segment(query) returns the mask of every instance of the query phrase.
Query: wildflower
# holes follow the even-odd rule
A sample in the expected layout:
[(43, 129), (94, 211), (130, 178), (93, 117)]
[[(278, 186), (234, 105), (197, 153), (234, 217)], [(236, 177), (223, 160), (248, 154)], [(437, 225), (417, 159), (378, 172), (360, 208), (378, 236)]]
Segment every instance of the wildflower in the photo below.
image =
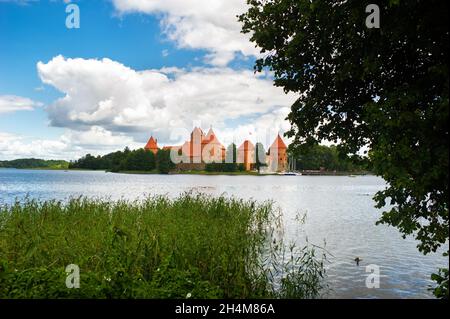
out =
[(192, 294), (190, 293), (189, 292), (186, 296), (186, 300), (187, 299), (191, 298)]

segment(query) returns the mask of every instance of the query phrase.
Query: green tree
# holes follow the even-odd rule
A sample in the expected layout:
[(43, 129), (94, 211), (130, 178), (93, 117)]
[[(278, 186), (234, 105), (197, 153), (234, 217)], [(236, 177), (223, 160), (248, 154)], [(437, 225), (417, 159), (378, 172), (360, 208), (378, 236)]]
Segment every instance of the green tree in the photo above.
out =
[(90, 169), (94, 170), (101, 169), (99, 161), (100, 157), (96, 157), (90, 154), (86, 154), (83, 158), (81, 158), (78, 162), (71, 166), (71, 168), (77, 168)]
[(121, 163), (123, 163), (126, 157), (125, 153), (121, 151), (115, 151), (117, 152), (110, 153), (106, 155), (103, 157), (105, 161), (105, 169), (108, 169), (114, 172), (120, 171), (121, 167)]
[(259, 174), (261, 167), (267, 166), (266, 159), (266, 152), (262, 143), (258, 142), (257, 142), (255, 146), (255, 167), (257, 170)]
[[(377, 207), (385, 207), (389, 200), (393, 207), (384, 212), (379, 222), (395, 226), (405, 235), (413, 234), (419, 240), (418, 249), (425, 254), (436, 250), (449, 239), (448, 185), (449, 151), (448, 147), (449, 81), (447, 61), (449, 57), (448, 0), (409, 1), (399, 0), (379, 1), (382, 27), (369, 29), (365, 24), (368, 13), (364, 12), (368, 3), (357, 0), (339, 1), (281, 0), (248, 0), (249, 10), (240, 17), (244, 33), (251, 33), (251, 40), (261, 48), (262, 57), (256, 61), (255, 69), (260, 72), (266, 67), (273, 71), (275, 84), (298, 95), (287, 118), (292, 125), (287, 135), (294, 138), (294, 144), (316, 143), (324, 140), (339, 141), (339, 152), (357, 157), (357, 152), (364, 147), (368, 148), (374, 172), (384, 178), (388, 185), (386, 189), (377, 193), (375, 199)], [(448, 271), (440, 271), (444, 279), (437, 282), (448, 299)]]
[(31, 158), (24, 159), (17, 159), (9, 161), (0, 161), (0, 167), (24, 169), (29, 168), (40, 168), (61, 169), (69, 168), (72, 163), (67, 162), (63, 160), (47, 160)]
[(171, 170), (175, 168), (176, 166), (171, 159), (170, 154), (170, 150), (167, 150), (159, 149), (156, 155), (156, 165), (159, 172), (163, 174), (168, 174)]
[(238, 167), (237, 162), (237, 149), (236, 144), (232, 143), (227, 147), (226, 152), (226, 156), (224, 165), (223, 170), (226, 172), (233, 172), (237, 171)]
[(146, 171), (150, 171), (155, 169), (156, 165), (155, 158), (154, 154), (150, 151), (141, 148), (136, 150), (130, 151), (126, 157), (122, 168), (123, 170)]
[(150, 171), (155, 169), (156, 167), (156, 158), (154, 153), (149, 150), (145, 150), (143, 148), (140, 156), (142, 163), (142, 170), (146, 171)]
[(233, 143), (229, 145), (226, 150), (226, 157), (225, 162), (228, 163), (236, 163), (237, 161), (237, 148), (235, 143)]
[(290, 145), (289, 150), (290, 152), (296, 160), (296, 165), (298, 169), (305, 170), (315, 170), (324, 169), (330, 171), (350, 171), (359, 170), (357, 171), (367, 170), (366, 161), (354, 162), (345, 154), (339, 154), (336, 145), (329, 146), (314, 144), (310, 145), (306, 144), (299, 147), (294, 146), (296, 145)]

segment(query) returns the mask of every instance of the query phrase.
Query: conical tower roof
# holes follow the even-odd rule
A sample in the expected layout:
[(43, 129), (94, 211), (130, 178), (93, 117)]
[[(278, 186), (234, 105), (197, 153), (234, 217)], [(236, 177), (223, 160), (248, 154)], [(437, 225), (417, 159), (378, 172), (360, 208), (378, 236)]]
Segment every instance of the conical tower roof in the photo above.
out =
[(280, 135), (278, 134), (275, 140), (270, 147), (270, 149), (287, 149), (287, 147)]
[(204, 136), (204, 133), (202, 129), (198, 127), (194, 127), (194, 128), (191, 134), (198, 133), (202, 136)]
[(211, 139), (212, 136), (216, 137), (215, 136), (215, 134), (212, 128), (211, 126), (206, 135), (206, 139), (208, 140)]
[(217, 136), (213, 130), (211, 126), (210, 129), (208, 131), (207, 135), (206, 135), (204, 140), (208, 143), (211, 143), (218, 144), (222, 145)]
[(157, 142), (153, 137), (154, 136), (151, 136), (145, 147), (145, 149), (150, 150), (156, 150), (158, 149)]

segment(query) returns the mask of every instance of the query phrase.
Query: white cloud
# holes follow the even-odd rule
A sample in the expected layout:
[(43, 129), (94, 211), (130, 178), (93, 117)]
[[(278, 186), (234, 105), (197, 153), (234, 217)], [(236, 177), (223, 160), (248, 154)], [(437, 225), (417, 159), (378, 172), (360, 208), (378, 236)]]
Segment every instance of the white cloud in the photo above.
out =
[[(228, 145), (233, 142), (238, 146), (245, 140), (249, 140), (254, 143), (261, 142), (266, 148), (270, 146), (278, 133), (283, 136), (283, 134), (290, 129), (290, 125), (285, 119), (290, 111), (290, 107), (281, 107), (256, 117), (251, 121), (247, 121), (246, 123), (240, 124), (235, 127), (220, 127), (215, 129), (216, 133), (220, 140), (224, 145)], [(289, 139), (282, 137), (288, 143), (289, 143)]]
[[(66, 128), (65, 134), (56, 139), (41, 139), (0, 133), (0, 158), (34, 157), (74, 159), (86, 153), (101, 154), (128, 146), (132, 148), (141, 147), (150, 134), (156, 135), (161, 145), (176, 143), (169, 138), (175, 130), (182, 128), (184, 133), (176, 142), (186, 138), (193, 124), (199, 121), (206, 130), (212, 123), (222, 142), (227, 144), (233, 141), (239, 144), (245, 138), (267, 144), (279, 130), (288, 130), (289, 124), (284, 120), (294, 99), (294, 95), (285, 95), (282, 90), (273, 86), (272, 79), (266, 74), (255, 75), (252, 70), (233, 70), (225, 66), (238, 55), (242, 57), (258, 56), (259, 52), (249, 40), (249, 36), (241, 33), (241, 26), (236, 16), (246, 11), (246, 0), (111, 0), (119, 14), (140, 13), (155, 15), (161, 20), (161, 27), (168, 39), (173, 41), (181, 48), (206, 50), (205, 61), (215, 67), (207, 68), (182, 69), (174, 67), (167, 67), (157, 70), (136, 71), (118, 62), (108, 59), (68, 59), (58, 56), (47, 62), (38, 62), (37, 69), (42, 82), (59, 90), (64, 95), (46, 108), (51, 125)], [(0, 113), (34, 109), (42, 104), (26, 98), (0, 95)], [(164, 49), (160, 54), (164, 57), (170, 53)], [(36, 88), (39, 92), (43, 87)]]
[(28, 98), (12, 95), (0, 95), (0, 114), (3, 113), (13, 112), (20, 111), (30, 111), (37, 107), (42, 106), (43, 104), (32, 100)]
[(50, 120), (53, 125), (80, 131), (90, 130), (93, 126), (118, 134), (127, 134), (136, 138), (137, 142), (144, 142), (151, 132), (158, 136), (161, 142), (170, 143), (169, 138), (173, 129), (180, 128), (191, 129), (193, 121), (200, 121), (206, 128), (211, 124), (218, 128), (225, 128), (230, 120), (237, 123), (233, 128), (251, 123), (263, 129), (272, 129), (286, 124), (284, 119), (287, 114), (286, 110), (294, 100), (294, 96), (284, 94), (282, 90), (273, 86), (271, 79), (264, 75), (256, 75), (250, 70), (234, 70), (227, 68), (197, 68), (190, 70), (171, 68), (156, 70), (136, 71), (110, 59), (97, 60), (93, 59), (67, 59), (59, 55), (47, 63), (38, 62), (38, 72), (43, 82), (53, 86), (65, 95), (47, 108)]
[(249, 41), (250, 35), (241, 33), (241, 25), (237, 19), (237, 15), (244, 13), (248, 7), (245, 0), (162, 0), (113, 0), (116, 10), (121, 14), (137, 12), (157, 15), (161, 20), (162, 29), (168, 38), (176, 43), (180, 48), (199, 49), (204, 49), (210, 52), (206, 57), (207, 62), (217, 66), (225, 66), (233, 59), (238, 52), (245, 56), (259, 56), (259, 50)]
[(2, 143), (4, 144), (9, 142), (17, 138), (16, 137), (16, 136), (12, 134), (3, 132), (0, 132), (0, 143)]
[(0, 132), (0, 160), (6, 160), (20, 158), (26, 158), (35, 157), (49, 159), (63, 159), (69, 157), (70, 150), (66, 144), (58, 140), (51, 140), (39, 139), (28, 141), (22, 136)]
[[(272, 81), (267, 75), (255, 75), (251, 70), (234, 70), (227, 68), (197, 68), (193, 69), (165, 68), (158, 70), (136, 71), (110, 59), (97, 60), (93, 59), (69, 59), (59, 56), (46, 63), (39, 62), (37, 68), (42, 81), (63, 93), (63, 97), (57, 100), (46, 108), (51, 124), (67, 129), (61, 137), (54, 139), (42, 139), (5, 133), (0, 133), (0, 159), (8, 159), (30, 157), (62, 159), (76, 159), (88, 153), (95, 155), (104, 154), (126, 147), (135, 148), (142, 147), (151, 133), (157, 137), (160, 145), (177, 144), (187, 138), (193, 125), (200, 125), (205, 129), (213, 125), (220, 140), (226, 145), (232, 142), (239, 144), (246, 138), (255, 142), (259, 141), (268, 146), (279, 131), (286, 131), (290, 125), (284, 120), (294, 99), (294, 95), (287, 95), (280, 89), (273, 86)], [(37, 103), (25, 98), (7, 96), (8, 112), (14, 104), (14, 110), (23, 109), (32, 109)]]
[(7, 160), (19, 158), (30, 158), (32, 157), (46, 159), (63, 159), (67, 160), (76, 159), (88, 153), (95, 155), (103, 155), (106, 153), (122, 149), (126, 146), (134, 149), (143, 146), (134, 142), (132, 138), (122, 135), (116, 135), (102, 128), (94, 126), (87, 131), (83, 132), (68, 130), (59, 138), (55, 139), (40, 139), (2, 132), (0, 132), (0, 160)]
[(115, 135), (112, 132), (108, 131), (101, 127), (97, 126), (93, 126), (87, 131), (79, 132), (70, 130), (61, 136), (60, 140), (66, 144), (76, 148), (77, 147), (83, 149), (89, 149), (98, 151), (103, 150), (113, 150), (120, 149), (126, 146), (132, 148), (143, 147), (140, 145), (136, 145), (132, 138), (123, 134), (119, 134)]

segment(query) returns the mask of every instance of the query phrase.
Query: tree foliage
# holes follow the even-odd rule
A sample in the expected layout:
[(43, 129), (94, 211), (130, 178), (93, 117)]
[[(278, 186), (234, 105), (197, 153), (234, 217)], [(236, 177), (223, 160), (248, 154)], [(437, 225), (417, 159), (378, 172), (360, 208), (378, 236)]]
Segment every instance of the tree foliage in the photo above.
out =
[(367, 160), (362, 160), (358, 162), (349, 158), (349, 157), (344, 154), (340, 154), (336, 146), (329, 146), (313, 144), (313, 145), (306, 144), (299, 148), (295, 148), (295, 146), (289, 146), (289, 150), (296, 162), (296, 168), (300, 170), (320, 170), (348, 172), (357, 171), (366, 171), (370, 170), (370, 166)]
[(266, 152), (263, 144), (259, 142), (257, 142), (255, 146), (255, 167), (260, 173), (261, 168), (267, 166), (266, 159)]
[[(292, 129), (286, 134), (294, 139), (294, 144), (301, 145), (328, 140), (339, 142), (339, 152), (355, 156), (362, 147), (369, 149), (374, 172), (383, 177), (389, 185), (374, 197), (378, 207), (393, 204), (383, 214), (379, 222), (396, 226), (404, 235), (413, 234), (419, 240), (418, 249), (425, 254), (435, 250), (449, 239), (448, 145), (449, 83), (448, 69), (449, 33), (448, 24), (448, 0), (427, 0), (409, 1), (399, 0), (379, 1), (381, 28), (367, 28), (365, 7), (371, 2), (353, 0), (341, 1), (279, 0), (249, 0), (249, 11), (240, 16), (244, 33), (251, 33), (251, 40), (260, 47), (263, 55), (256, 63), (255, 70), (260, 72), (265, 68), (273, 71), (275, 84), (298, 96), (288, 117)], [(448, 274), (447, 270), (446, 290), (448, 298)]]
[(227, 163), (236, 163), (237, 161), (237, 147), (235, 143), (233, 143), (229, 145), (226, 150), (225, 161)]
[(157, 168), (159, 172), (165, 174), (169, 173), (169, 171), (175, 168), (175, 163), (173, 163), (170, 157), (170, 150), (167, 150), (159, 149), (156, 155), (156, 162)]
[(88, 154), (76, 161), (70, 163), (69, 168), (74, 169), (109, 170), (114, 172), (123, 171), (157, 171), (161, 173), (167, 173), (174, 168), (174, 164), (170, 158), (170, 151), (164, 150), (159, 150), (156, 155), (148, 150), (141, 149), (131, 150), (125, 147), (124, 151), (119, 151), (107, 154), (103, 156), (94, 156)]
[(17, 159), (9, 161), (0, 161), (0, 167), (6, 168), (29, 169), (39, 168), (54, 169), (63, 169), (68, 168), (69, 162), (62, 160), (47, 160), (31, 158), (27, 158), (25, 159)]

